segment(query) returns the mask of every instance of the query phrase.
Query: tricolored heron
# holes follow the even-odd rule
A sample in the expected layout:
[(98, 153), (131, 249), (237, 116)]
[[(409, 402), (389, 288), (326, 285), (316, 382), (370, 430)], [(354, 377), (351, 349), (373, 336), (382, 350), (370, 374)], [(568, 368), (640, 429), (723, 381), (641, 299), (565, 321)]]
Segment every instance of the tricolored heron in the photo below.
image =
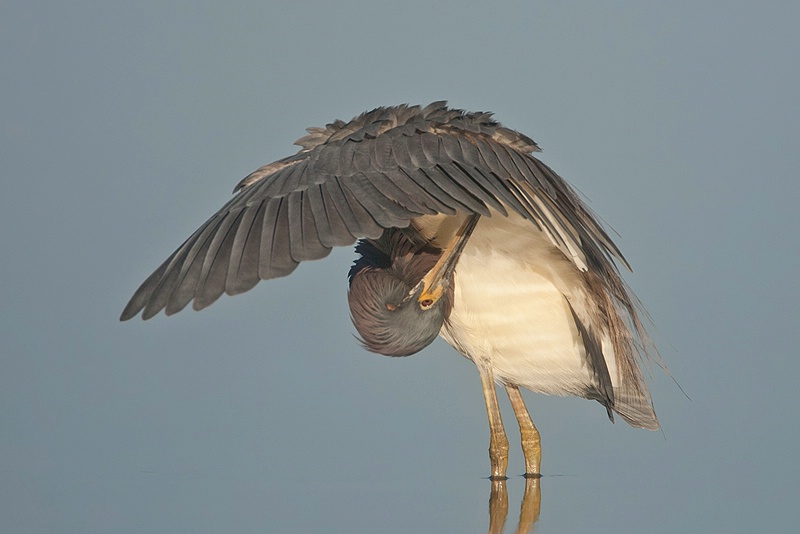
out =
[(183, 243), (136, 291), (120, 317), (123, 321), (140, 314), (147, 320), (163, 309), (170, 316), (192, 302), (196, 311), (210, 305), (224, 293), (234, 295), (251, 289), (258, 281), (289, 275), (301, 261), (325, 258), (334, 246), (357, 245), (358, 258), (351, 269), (348, 298), (353, 322), (367, 350), (390, 356), (408, 356), (426, 347), (439, 335), (478, 366), (489, 418), (492, 479), (506, 478), (508, 447), (494, 384), (504, 385), (520, 427), (527, 475), (539, 475), (541, 456), (540, 436), (529, 415), (519, 388), (552, 395), (571, 395), (600, 401), (612, 422), (615, 412), (634, 427), (657, 429), (659, 425), (640, 367), (646, 333), (637, 313), (637, 301), (619, 275), (615, 261), (629, 265), (601, 225), (567, 183), (532, 154), (540, 149), (531, 138), (498, 124), (489, 113), (448, 109), (444, 101), (424, 106), (381, 107), (346, 122), (336, 121), (323, 128), (311, 128), (298, 142), (299, 152), (258, 169), (238, 183), (234, 197)]

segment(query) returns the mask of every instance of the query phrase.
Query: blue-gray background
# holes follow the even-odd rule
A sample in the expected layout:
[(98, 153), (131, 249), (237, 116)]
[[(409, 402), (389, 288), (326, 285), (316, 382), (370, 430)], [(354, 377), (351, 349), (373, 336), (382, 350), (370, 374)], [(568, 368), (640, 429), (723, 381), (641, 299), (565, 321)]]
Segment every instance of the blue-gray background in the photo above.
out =
[[(541, 532), (739, 532), (792, 530), (800, 520), (798, 305), (798, 229), (800, 113), (800, 3), (794, 2), (288, 2), (0, 1), (0, 281), (0, 531), (7, 533), (83, 532), (481, 532), (488, 523), (488, 429), (475, 367), (441, 341), (410, 359), (390, 359), (366, 353), (357, 345), (347, 312), (345, 275), (354, 253), (346, 248), (237, 298), (224, 298), (207, 310), (120, 324), (116, 319), (134, 289), (174, 248), (227, 199), (235, 182), (257, 167), (293, 152), (304, 129), (382, 105), (448, 99), (454, 107), (494, 111), (502, 123), (533, 136), (545, 150), (541, 157), (587, 196), (592, 206), (621, 236), (617, 241), (637, 271), (627, 278), (653, 317), (656, 343), (687, 398), (664, 372), (653, 366), (652, 390), (664, 433), (611, 425), (596, 402), (525, 396), (544, 438)], [(510, 408), (502, 401), (512, 441), (510, 473), (524, 471)], [(511, 528), (522, 491), (522, 478), (509, 480)]]

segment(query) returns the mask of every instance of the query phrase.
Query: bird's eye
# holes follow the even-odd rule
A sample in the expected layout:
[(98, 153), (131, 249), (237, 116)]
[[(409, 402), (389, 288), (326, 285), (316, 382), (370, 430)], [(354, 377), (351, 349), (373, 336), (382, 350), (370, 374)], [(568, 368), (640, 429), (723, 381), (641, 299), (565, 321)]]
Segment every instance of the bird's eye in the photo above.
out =
[(434, 303), (435, 302), (431, 299), (425, 299), (419, 302), (421, 308), (424, 309), (429, 309)]

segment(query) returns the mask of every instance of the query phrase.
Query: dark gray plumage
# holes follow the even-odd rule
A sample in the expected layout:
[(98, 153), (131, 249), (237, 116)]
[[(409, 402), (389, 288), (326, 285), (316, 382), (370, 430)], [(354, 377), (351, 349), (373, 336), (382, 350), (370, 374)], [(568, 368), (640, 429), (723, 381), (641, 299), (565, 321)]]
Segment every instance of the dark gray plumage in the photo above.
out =
[[(379, 238), (384, 228), (407, 227), (413, 217), (441, 213), (450, 215), (459, 212), (489, 215), (489, 205), (503, 213), (509, 208), (537, 224), (547, 227), (560, 248), (567, 249), (567, 243), (590, 248), (603, 275), (613, 277), (612, 255), (624, 263), (622, 255), (563, 180), (530, 154), (539, 150), (532, 139), (496, 124), (488, 113), (469, 113), (448, 109), (443, 101), (425, 107), (405, 106), (378, 108), (346, 123), (338, 120), (324, 128), (308, 128), (310, 134), (296, 141), (302, 148), (298, 153), (256, 170), (237, 185), (236, 195), (179, 247), (139, 288), (120, 317), (126, 321), (141, 312), (146, 320), (164, 309), (167, 315), (178, 312), (193, 300), (196, 311), (208, 306), (224, 293), (235, 294), (248, 290), (259, 280), (287, 276), (302, 261), (325, 257), (333, 247), (351, 245), (360, 237)], [(549, 208), (546, 214), (533, 197)]]
[[(506, 439), (496, 406), (495, 380), (505, 385), (522, 426), (527, 472), (539, 473), (539, 439), (516, 386), (552, 394), (569, 394), (595, 399), (634, 426), (652, 429), (659, 427), (638, 363), (648, 341), (637, 312), (637, 302), (619, 275), (615, 262), (629, 266), (611, 239), (568, 184), (532, 154), (540, 150), (531, 138), (497, 124), (489, 113), (467, 113), (436, 102), (424, 107), (404, 105), (375, 109), (346, 122), (337, 120), (323, 128), (311, 128), (298, 142), (300, 152), (257, 169), (237, 185), (234, 197), (187, 239), (136, 291), (120, 316), (123, 321), (140, 314), (147, 320), (162, 310), (169, 316), (191, 303), (199, 311), (224, 294), (234, 295), (249, 290), (261, 280), (289, 275), (302, 261), (324, 258), (334, 246), (347, 246), (362, 238), (356, 250), (362, 256), (351, 269), (349, 300), (354, 323), (367, 349), (389, 355), (408, 355), (423, 349), (439, 334), (478, 365), (489, 410), (493, 477), (505, 476), (502, 441)], [(518, 294), (498, 302), (494, 294), (510, 291), (518, 283)], [(527, 324), (535, 315), (541, 324)]]
[(442, 325), (449, 315), (453, 304), (453, 289), (451, 284), (444, 296), (427, 309), (422, 309), (418, 304), (418, 299), (424, 288), (419, 282), (435, 266), (443, 251), (429, 245), (416, 245), (398, 229), (389, 229), (377, 240), (361, 240), (355, 250), (361, 256), (350, 269), (348, 299), (353, 321), (361, 337), (363, 345), (370, 351), (390, 356), (408, 356), (425, 348), (439, 335)]

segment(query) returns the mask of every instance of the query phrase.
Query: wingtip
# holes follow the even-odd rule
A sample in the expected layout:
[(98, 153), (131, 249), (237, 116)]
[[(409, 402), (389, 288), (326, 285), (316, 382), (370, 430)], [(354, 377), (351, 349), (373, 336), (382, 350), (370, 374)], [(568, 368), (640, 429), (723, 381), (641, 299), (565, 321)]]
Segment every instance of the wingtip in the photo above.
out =
[(120, 315), (119, 320), (121, 322), (127, 321), (129, 320), (138, 314), (139, 310), (133, 303), (134, 302), (130, 301), (128, 303)]
[(120, 322), (124, 322), (129, 320), (137, 316), (142, 309), (134, 306), (129, 303), (120, 315), (119, 320)]

